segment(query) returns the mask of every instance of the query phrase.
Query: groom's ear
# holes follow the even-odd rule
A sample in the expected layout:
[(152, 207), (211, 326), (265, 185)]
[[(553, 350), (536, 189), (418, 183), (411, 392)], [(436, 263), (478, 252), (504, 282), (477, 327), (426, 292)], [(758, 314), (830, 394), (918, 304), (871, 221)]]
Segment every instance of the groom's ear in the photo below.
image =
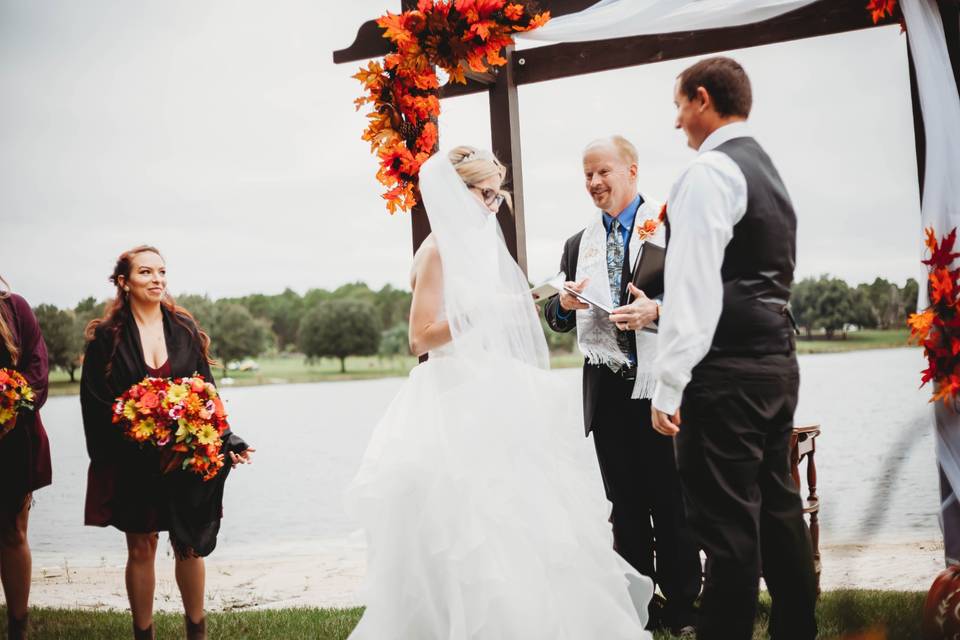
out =
[(696, 92), (696, 99), (700, 101), (700, 104), (697, 110), (701, 113), (705, 112), (708, 109), (713, 106), (713, 100), (706, 88), (702, 86), (698, 86)]

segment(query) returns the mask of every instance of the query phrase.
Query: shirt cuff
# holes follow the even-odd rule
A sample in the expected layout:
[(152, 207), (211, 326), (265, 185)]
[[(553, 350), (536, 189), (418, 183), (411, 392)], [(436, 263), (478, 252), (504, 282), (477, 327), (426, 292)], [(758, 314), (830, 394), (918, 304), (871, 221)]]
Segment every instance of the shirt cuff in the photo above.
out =
[(683, 388), (676, 388), (672, 387), (661, 380), (658, 380), (652, 400), (653, 407), (669, 415), (674, 415), (679, 408), (682, 400)]

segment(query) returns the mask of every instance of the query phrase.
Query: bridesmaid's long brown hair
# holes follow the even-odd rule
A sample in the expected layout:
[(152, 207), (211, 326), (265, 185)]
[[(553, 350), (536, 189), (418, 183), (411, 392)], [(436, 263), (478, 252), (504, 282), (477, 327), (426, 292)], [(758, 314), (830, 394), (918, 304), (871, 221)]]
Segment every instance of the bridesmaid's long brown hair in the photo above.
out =
[[(120, 341), (123, 327), (131, 315), (129, 297), (124, 291), (120, 279), (128, 280), (130, 276), (134, 257), (140, 253), (151, 252), (162, 258), (162, 254), (157, 248), (147, 245), (140, 245), (121, 254), (117, 260), (112, 274), (109, 279), (116, 289), (115, 298), (106, 305), (104, 315), (88, 323), (85, 332), (85, 337), (88, 342), (94, 339), (97, 328), (102, 327), (111, 334), (112, 341), (105, 374), (110, 375), (112, 368), (112, 361)], [(200, 327), (190, 312), (176, 303), (172, 296), (166, 294), (160, 303), (172, 313), (174, 321), (186, 328), (192, 333), (196, 331), (202, 355), (210, 364), (216, 364), (209, 354), (210, 337)]]
[[(20, 352), (19, 345), (14, 341), (10, 323), (12, 319), (8, 317), (8, 312), (5, 304), (0, 304), (0, 338), (10, 355), (13, 364), (16, 365), (19, 360)], [(0, 299), (5, 299), (10, 297), (10, 286), (1, 275), (0, 280), (4, 287), (0, 292)]]

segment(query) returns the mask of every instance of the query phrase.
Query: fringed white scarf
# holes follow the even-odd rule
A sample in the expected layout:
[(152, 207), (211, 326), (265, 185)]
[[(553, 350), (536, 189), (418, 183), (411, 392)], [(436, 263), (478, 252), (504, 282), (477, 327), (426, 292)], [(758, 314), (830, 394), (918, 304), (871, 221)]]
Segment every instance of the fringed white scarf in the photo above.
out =
[[(601, 365), (629, 366), (629, 360), (617, 344), (617, 329), (606, 313), (591, 306), (590, 308), (576, 311), (576, 323), (579, 348), (590, 364)], [(575, 278), (578, 282), (585, 277), (590, 278), (584, 293), (611, 308), (619, 307), (619, 301), (613, 301), (611, 297), (607, 264), (606, 231), (601, 214), (584, 230), (579, 248), (577, 272)], [(652, 371), (653, 363), (657, 355), (657, 334), (637, 331), (632, 333), (635, 341), (637, 357), (637, 375), (631, 398), (652, 398), (656, 382)], [(643, 226), (644, 221), (658, 217), (661, 205), (645, 198), (637, 212), (629, 245), (629, 261), (631, 274), (635, 268), (644, 244), (650, 242), (661, 247), (665, 246), (665, 232), (663, 224), (659, 225), (654, 235), (644, 240), (639, 237), (636, 230)]]

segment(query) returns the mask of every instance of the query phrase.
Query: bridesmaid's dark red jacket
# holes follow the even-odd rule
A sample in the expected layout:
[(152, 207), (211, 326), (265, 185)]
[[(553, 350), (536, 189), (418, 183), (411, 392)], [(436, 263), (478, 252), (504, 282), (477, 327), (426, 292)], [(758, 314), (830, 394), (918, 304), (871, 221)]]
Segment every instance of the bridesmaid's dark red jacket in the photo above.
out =
[(11, 356), (0, 339), (0, 368), (11, 368), (21, 373), (35, 391), (34, 410), (20, 412), (15, 428), (0, 440), (0, 512), (9, 513), (19, 511), (28, 493), (51, 484), (52, 475), (49, 442), (38, 411), (46, 401), (48, 388), (48, 360), (47, 349), (35, 316), (27, 301), (19, 295), (10, 293), (9, 297), (0, 298), (0, 313), (4, 314), (20, 353), (17, 364), (13, 364)]

